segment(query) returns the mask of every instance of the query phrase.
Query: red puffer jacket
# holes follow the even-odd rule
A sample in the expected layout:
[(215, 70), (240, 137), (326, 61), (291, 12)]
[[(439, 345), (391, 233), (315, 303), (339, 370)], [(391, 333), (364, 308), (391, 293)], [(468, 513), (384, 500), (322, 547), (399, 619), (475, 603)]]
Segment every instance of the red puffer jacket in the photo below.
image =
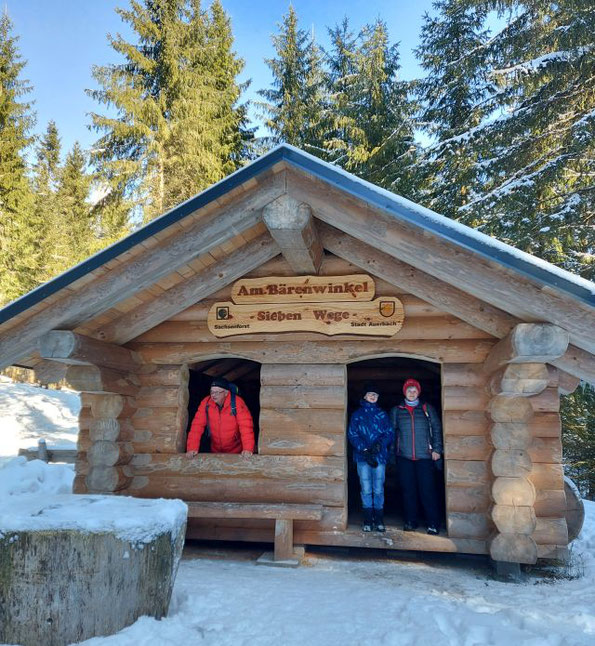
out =
[(234, 453), (238, 454), (245, 450), (253, 452), (255, 443), (252, 417), (248, 408), (242, 398), (236, 394), (236, 416), (232, 415), (231, 404), (231, 393), (228, 393), (221, 410), (209, 395), (202, 400), (192, 423), (187, 442), (187, 451), (199, 451), (200, 441), (206, 426), (206, 411), (208, 402), (209, 427), (211, 438), (211, 452), (216, 453)]

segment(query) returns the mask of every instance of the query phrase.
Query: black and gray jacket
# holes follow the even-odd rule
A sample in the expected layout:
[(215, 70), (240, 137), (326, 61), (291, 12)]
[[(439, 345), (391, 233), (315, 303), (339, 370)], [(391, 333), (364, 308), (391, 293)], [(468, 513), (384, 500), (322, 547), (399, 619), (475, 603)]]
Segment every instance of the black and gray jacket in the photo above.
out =
[(433, 405), (420, 403), (413, 408), (407, 407), (404, 402), (392, 408), (390, 412), (390, 420), (395, 431), (396, 455), (402, 457), (413, 460), (426, 459), (431, 459), (431, 451), (443, 454), (442, 428), (440, 420)]

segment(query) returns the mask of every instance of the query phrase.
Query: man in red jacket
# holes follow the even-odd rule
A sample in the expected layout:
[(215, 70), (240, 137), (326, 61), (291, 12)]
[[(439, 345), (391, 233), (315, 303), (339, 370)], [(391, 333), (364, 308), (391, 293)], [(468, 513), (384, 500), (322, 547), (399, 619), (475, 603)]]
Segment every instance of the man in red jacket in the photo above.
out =
[(225, 378), (217, 378), (212, 381), (209, 395), (202, 400), (192, 422), (187, 441), (187, 454), (196, 455), (199, 450), (201, 438), (207, 425), (207, 416), (211, 442), (211, 452), (216, 453), (225, 453), (240, 454), (248, 456), (253, 454), (255, 444), (252, 417), (248, 408), (240, 396), (235, 395), (235, 415), (232, 406), (231, 384)]

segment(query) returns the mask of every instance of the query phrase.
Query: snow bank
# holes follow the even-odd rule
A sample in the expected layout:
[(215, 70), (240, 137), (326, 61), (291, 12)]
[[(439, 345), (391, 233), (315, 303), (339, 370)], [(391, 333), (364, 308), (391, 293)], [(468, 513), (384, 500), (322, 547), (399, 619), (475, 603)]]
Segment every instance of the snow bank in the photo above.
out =
[(137, 544), (146, 544), (165, 532), (173, 531), (172, 535), (177, 535), (179, 530), (186, 521), (187, 505), (179, 500), (149, 500), (120, 496), (98, 495), (72, 495), (73, 470), (67, 465), (51, 465), (38, 460), (27, 462), (24, 457), (18, 457), (0, 466), (0, 532), (35, 530), (76, 530), (88, 533), (113, 532), (118, 538)]
[[(266, 646), (316, 644), (339, 646), (355, 644), (374, 644), (412, 646), (429, 643), (433, 646), (592, 646), (595, 642), (595, 573), (592, 568), (595, 533), (595, 503), (587, 503), (588, 520), (580, 540), (573, 551), (577, 567), (573, 572), (558, 569), (556, 576), (547, 577), (547, 572), (533, 573), (521, 584), (501, 583), (493, 579), (486, 561), (447, 555), (430, 555), (422, 561), (387, 559), (371, 551), (353, 558), (346, 553), (340, 557), (307, 555), (307, 566), (293, 571), (256, 567), (252, 561), (210, 558), (181, 561), (169, 616), (159, 622), (144, 617), (112, 638), (94, 638), (83, 643), (87, 646), (148, 646), (157, 643), (183, 646), (194, 643), (216, 646)], [(579, 579), (557, 578), (579, 575)]]
[(10, 496), (16, 497), (25, 494), (41, 494), (45, 496), (59, 494), (68, 494), (72, 492), (72, 485), (74, 477), (74, 471), (71, 465), (51, 465), (39, 460), (27, 461), (25, 457), (16, 457), (0, 463), (0, 501)]
[(39, 438), (45, 438), (49, 448), (72, 449), (76, 448), (78, 429), (78, 415), (80, 408), (80, 398), (77, 392), (65, 390), (49, 390), (28, 384), (14, 383), (5, 377), (0, 377), (0, 456), (15, 456), (20, 448), (36, 447)]

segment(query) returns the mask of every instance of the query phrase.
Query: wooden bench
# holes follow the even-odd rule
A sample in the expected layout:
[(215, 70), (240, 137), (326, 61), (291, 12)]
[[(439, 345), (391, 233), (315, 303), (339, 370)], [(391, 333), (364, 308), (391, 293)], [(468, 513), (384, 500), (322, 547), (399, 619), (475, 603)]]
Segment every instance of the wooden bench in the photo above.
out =
[(188, 518), (247, 519), (275, 519), (274, 551), (272, 560), (265, 554), (258, 562), (282, 565), (298, 565), (303, 553), (296, 552), (293, 541), (293, 520), (321, 520), (323, 511), (322, 505), (296, 504), (269, 504), (218, 502), (188, 502)]

